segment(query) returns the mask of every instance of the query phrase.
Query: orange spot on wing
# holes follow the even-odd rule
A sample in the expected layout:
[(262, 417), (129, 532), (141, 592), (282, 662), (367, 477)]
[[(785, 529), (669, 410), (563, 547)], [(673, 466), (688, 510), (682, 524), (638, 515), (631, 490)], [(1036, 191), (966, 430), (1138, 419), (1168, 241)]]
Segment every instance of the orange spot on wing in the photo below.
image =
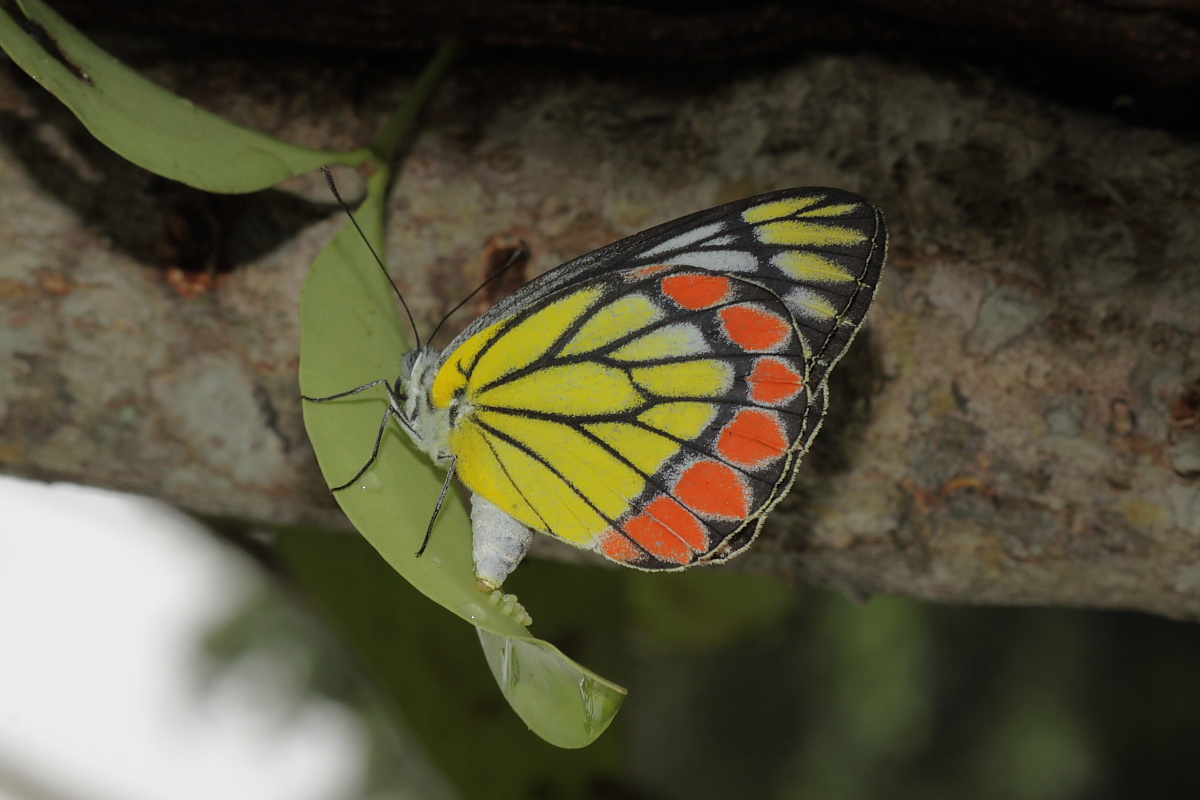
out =
[(735, 305), (720, 310), (720, 315), (726, 334), (733, 343), (749, 351), (757, 351), (768, 350), (779, 345), (789, 333), (790, 328), (786, 321), (776, 314), (756, 306), (748, 305)]
[(729, 290), (729, 280), (723, 276), (713, 275), (684, 274), (667, 277), (661, 281), (664, 293), (682, 307), (691, 310), (707, 308), (717, 304), (727, 297)]
[(690, 562), (691, 552), (685, 543), (673, 534), (671, 530), (643, 514), (628, 521), (625, 526), (625, 532), (652, 555), (663, 561), (682, 565)]
[(692, 551), (703, 552), (707, 550), (708, 540), (704, 527), (688, 510), (670, 497), (660, 496), (646, 505), (641, 513), (631, 519), (623, 526), (624, 530), (636, 543), (661, 560), (682, 564), (690, 563)]
[(764, 358), (757, 361), (748, 379), (750, 386), (750, 397), (755, 402), (769, 404), (777, 404), (791, 399), (797, 395), (803, 386), (803, 377), (784, 362), (770, 358)]
[(645, 556), (628, 538), (610, 529), (599, 534), (598, 539), (600, 552), (612, 560), (629, 563), (635, 563)]
[(632, 278), (637, 279), (644, 278), (669, 269), (669, 265), (651, 265), (638, 268), (632, 270), (628, 273)]
[(718, 437), (716, 447), (718, 453), (727, 460), (743, 466), (759, 466), (778, 458), (786, 452), (787, 444), (782, 427), (775, 414), (755, 409), (743, 409), (723, 428)]
[(736, 519), (746, 517), (749, 512), (749, 498), (747, 490), (736, 472), (727, 465), (714, 461), (705, 460), (696, 462), (686, 468), (674, 487), (674, 495), (683, 503), (693, 510), (710, 517)]

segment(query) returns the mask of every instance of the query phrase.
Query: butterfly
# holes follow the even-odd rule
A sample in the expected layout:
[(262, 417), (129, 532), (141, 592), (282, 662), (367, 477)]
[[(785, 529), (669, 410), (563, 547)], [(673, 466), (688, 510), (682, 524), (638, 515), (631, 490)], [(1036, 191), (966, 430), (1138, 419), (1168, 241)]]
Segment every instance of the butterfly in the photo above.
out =
[(820, 427), (828, 404), (827, 377), (863, 324), (885, 261), (888, 232), (882, 212), (855, 194), (832, 188), (796, 188), (760, 195), (684, 216), (588, 253), (536, 278), (486, 311), (440, 352), (424, 344), (404, 354), (396, 381), (379, 380), (311, 402), (330, 402), (382, 385), (389, 400), (370, 459), (341, 489), (353, 484), (375, 460), (390, 419), (447, 474), (442, 496), (455, 474), (470, 492), (474, 566), (479, 589), (499, 589), (539, 531), (639, 570), (675, 570), (729, 560), (750, 546), (771, 510), (792, 486), (798, 465)]

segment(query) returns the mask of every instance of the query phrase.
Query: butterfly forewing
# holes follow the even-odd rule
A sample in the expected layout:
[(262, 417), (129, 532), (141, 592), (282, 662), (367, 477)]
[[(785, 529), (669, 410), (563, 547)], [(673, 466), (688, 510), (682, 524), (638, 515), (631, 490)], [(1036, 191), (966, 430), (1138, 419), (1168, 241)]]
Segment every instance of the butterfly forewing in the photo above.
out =
[(432, 405), (443, 408), (455, 399), (463, 410), (449, 436), (462, 482), (522, 523), (630, 565), (648, 569), (674, 569), (730, 557), (751, 543), (766, 513), (790, 487), (796, 465), (818, 429), (826, 406), (825, 377), (862, 323), (882, 266), (887, 239), (881, 213), (860, 198), (837, 189), (804, 189), (772, 193), (695, 214), (610, 245), (544, 275), (496, 306), (460, 335), (446, 352), (431, 391)]

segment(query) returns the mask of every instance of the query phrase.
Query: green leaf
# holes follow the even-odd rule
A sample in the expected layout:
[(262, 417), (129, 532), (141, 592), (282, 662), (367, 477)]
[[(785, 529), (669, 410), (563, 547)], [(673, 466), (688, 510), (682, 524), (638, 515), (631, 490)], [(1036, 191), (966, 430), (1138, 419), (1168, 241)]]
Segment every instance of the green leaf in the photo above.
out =
[(588, 745), (607, 728), (624, 699), (625, 691), (576, 664), (551, 645), (538, 639), (497, 635), (481, 626), (476, 628), (490, 668), (508, 702), (532, 730), (549, 742), (565, 748), (578, 748)]
[[(274, 550), (283, 566), (291, 599), (301, 598), (304, 609), (316, 611), (330, 631), (349, 649), (355, 671), (371, 682), (366, 701), (371, 713), (382, 712), (395, 720), (403, 741), (419, 741), (421, 753), (410, 756), (423, 762), (426, 755), (464, 798), (582, 798), (595, 796), (594, 786), (619, 771), (624, 741), (618, 724), (590, 747), (565, 751), (540, 740), (505, 705), (490, 674), (482, 667), (475, 630), (424, 597), (395, 572), (362, 537), (328, 532), (279, 530)], [(522, 578), (571, 608), (600, 591), (615, 589), (619, 572), (603, 570), (584, 570), (544, 561), (528, 564)], [(591, 657), (604, 657), (604, 650), (590, 634), (595, 616), (570, 617), (567, 608), (548, 608), (537, 623), (564, 637), (573, 636)], [(623, 641), (620, 618), (604, 620), (602, 631), (612, 648)], [(250, 631), (257, 651), (279, 643), (279, 636), (267, 631)], [(344, 675), (329, 675), (338, 698), (348, 693)], [(384, 774), (410, 770), (403, 761), (383, 767)], [(369, 797), (394, 797), (380, 787), (361, 793)], [(336, 670), (340, 661), (327, 655), (322, 670)], [(283, 642), (280, 647), (287, 653), (303, 643)], [(403, 797), (426, 797), (412, 789)]]
[(204, 190), (223, 193), (244, 193), (263, 189), (328, 163), (358, 166), (371, 155), (366, 148), (345, 152), (315, 150), (291, 144), (237, 125), (205, 111), (150, 82), (101, 50), (39, 0), (16, 0), (25, 16), (24, 25), (41, 34), (35, 37), (7, 12), (0, 10), (0, 45), (22, 69), (65, 104), (99, 141), (123, 157), (152, 172)]
[[(507, 700), (534, 732), (560, 747), (585, 747), (605, 730), (621, 704), (625, 691), (566, 658), (553, 646), (532, 636), (475, 588), (469, 518), (456, 492), (449, 493), (423, 557), (416, 557), (444, 477), (394, 424), (387, 425), (377, 460), (355, 485), (336, 494), (338, 502), (359, 531), (404, 578), (426, 596), (478, 627), (491, 668)], [(407, 343), (391, 287), (356, 230), (348, 223), (315, 260), (303, 285), (300, 304), (301, 332), (300, 380), (302, 395), (325, 398), (383, 378), (394, 382)], [(303, 404), (305, 424), (327, 482), (333, 487), (347, 481), (367, 460), (388, 403), (384, 386), (377, 386), (336, 402)], [(368, 182), (366, 198), (355, 215), (369, 242), (382, 254), (384, 201), (389, 171), (379, 162)]]

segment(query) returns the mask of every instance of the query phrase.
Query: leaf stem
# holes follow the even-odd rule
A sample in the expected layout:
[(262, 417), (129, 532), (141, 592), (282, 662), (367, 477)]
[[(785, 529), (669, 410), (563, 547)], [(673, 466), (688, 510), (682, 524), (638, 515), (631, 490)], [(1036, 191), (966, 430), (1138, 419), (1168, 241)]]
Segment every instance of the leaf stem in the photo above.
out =
[(441, 45), (401, 104), (391, 116), (369, 148), (381, 161), (390, 162), (403, 137), (419, 112), (424, 106), (436, 85), (461, 52), (462, 46), (458, 39), (449, 36)]

